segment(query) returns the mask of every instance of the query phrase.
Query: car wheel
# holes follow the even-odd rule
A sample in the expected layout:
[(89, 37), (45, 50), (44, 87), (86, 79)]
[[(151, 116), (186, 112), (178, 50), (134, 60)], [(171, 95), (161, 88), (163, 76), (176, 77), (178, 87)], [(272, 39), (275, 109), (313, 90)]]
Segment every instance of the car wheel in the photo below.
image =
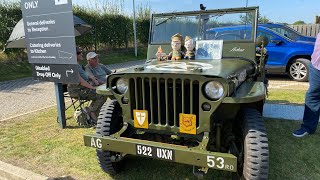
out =
[(291, 79), (295, 80), (296, 81), (303, 82), (308, 81), (309, 72), (309, 68), (310, 60), (302, 58), (297, 58), (299, 59), (295, 59), (290, 65), (289, 68), (288, 73)]
[[(104, 136), (109, 136), (113, 134), (121, 129), (122, 121), (122, 110), (118, 102), (114, 100), (109, 100), (105, 102), (105, 103), (102, 107), (99, 114), (96, 130), (96, 134)], [(119, 172), (120, 171), (123, 164), (123, 160), (118, 161), (114, 161), (115, 157), (122, 157), (120, 153), (116, 152), (106, 151), (101, 149), (97, 149), (96, 152), (97, 158), (99, 162), (99, 164), (102, 170), (107, 173), (113, 175)]]
[(233, 173), (232, 180), (244, 179), (257, 180), (268, 179), (269, 167), (269, 159), (268, 140), (267, 136), (266, 131), (261, 113), (257, 110), (252, 108), (247, 108), (240, 111), (240, 117), (242, 121), (241, 132), (236, 133), (237, 139), (236, 137), (235, 148), (232, 148), (231, 153), (236, 155), (238, 159), (238, 169), (237, 173)]

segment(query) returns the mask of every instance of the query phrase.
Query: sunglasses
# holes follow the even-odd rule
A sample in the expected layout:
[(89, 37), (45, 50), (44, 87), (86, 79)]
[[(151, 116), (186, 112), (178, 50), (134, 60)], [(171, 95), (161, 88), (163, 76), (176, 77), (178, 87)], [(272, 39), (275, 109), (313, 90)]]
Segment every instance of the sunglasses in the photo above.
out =
[(77, 52), (77, 56), (78, 55), (82, 54), (82, 52)]

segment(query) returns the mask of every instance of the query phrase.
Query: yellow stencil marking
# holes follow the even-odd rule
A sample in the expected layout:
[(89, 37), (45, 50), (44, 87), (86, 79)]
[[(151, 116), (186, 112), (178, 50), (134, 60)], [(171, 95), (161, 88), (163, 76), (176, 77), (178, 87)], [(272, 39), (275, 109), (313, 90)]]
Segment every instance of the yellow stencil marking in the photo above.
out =
[(181, 133), (192, 134), (196, 134), (196, 115), (192, 114), (186, 114), (180, 113), (179, 116), (180, 127), (180, 131)]
[(133, 110), (134, 120), (134, 127), (139, 128), (143, 128), (148, 129), (148, 111), (144, 110)]

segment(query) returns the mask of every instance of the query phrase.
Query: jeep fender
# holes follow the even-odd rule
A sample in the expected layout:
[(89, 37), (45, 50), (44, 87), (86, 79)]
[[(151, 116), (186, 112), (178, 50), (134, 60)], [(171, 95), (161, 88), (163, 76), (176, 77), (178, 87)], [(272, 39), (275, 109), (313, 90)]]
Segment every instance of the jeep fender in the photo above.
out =
[(258, 102), (265, 99), (266, 95), (266, 88), (263, 82), (244, 82), (236, 91), (231, 97), (225, 97), (222, 102), (223, 103), (249, 103)]

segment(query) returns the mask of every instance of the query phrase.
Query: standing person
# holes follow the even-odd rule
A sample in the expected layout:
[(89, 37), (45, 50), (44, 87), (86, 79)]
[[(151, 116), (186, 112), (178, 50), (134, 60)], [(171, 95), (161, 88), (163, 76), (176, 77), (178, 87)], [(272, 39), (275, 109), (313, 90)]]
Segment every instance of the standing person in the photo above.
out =
[(303, 124), (302, 122), (301, 127), (297, 130), (293, 132), (293, 136), (298, 137), (302, 137), (309, 134), (314, 134), (317, 128), (318, 123), (319, 119), (320, 109), (320, 32), (319, 32), (316, 40), (313, 53), (311, 57), (311, 62), (309, 68), (309, 88), (307, 92), (306, 93), (305, 103), (305, 107), (303, 119)]
[(107, 75), (111, 74), (113, 72), (110, 70), (104, 65), (100, 63), (99, 62), (99, 55), (94, 52), (89, 52), (86, 57), (88, 62), (88, 63), (85, 68), (87, 73), (91, 76), (95, 77), (95, 78), (99, 85), (106, 83), (107, 79)]
[(95, 121), (97, 121), (97, 114), (99, 113), (100, 109), (106, 100), (104, 96), (96, 94), (96, 87), (93, 85), (97, 85), (99, 84), (92, 75), (92, 77), (91, 77), (87, 74), (84, 68), (79, 64), (83, 59), (82, 50), (78, 47), (76, 47), (78, 66), (80, 82), (79, 84), (68, 84), (68, 91), (71, 97), (82, 99), (90, 100), (93, 102), (91, 102), (89, 107), (90, 113), (90, 117)]

